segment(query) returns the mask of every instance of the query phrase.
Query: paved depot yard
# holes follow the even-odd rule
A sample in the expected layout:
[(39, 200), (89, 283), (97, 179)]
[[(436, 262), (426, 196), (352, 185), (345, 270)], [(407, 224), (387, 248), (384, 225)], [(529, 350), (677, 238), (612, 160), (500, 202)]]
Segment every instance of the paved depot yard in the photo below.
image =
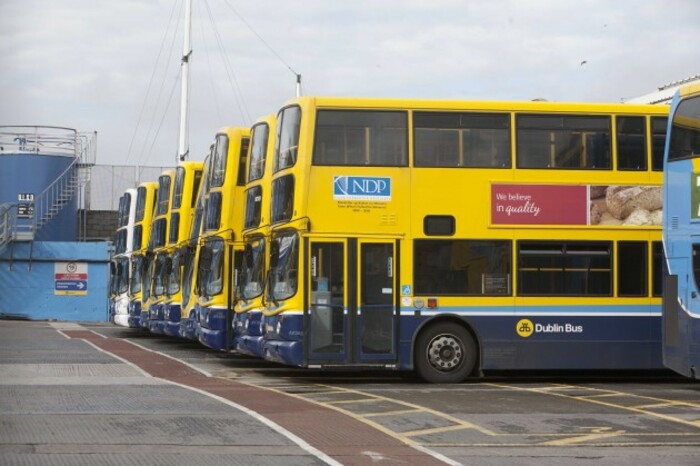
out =
[(617, 465), (700, 464), (700, 384), (674, 377), (599, 378), (567, 377), (489, 377), (458, 385), (428, 385), (396, 373), (329, 373), (292, 369), (237, 355), (217, 353), (196, 344), (109, 325), (8, 321), (0, 321), (0, 464), (202, 464), (280, 465), (335, 464), (590, 464)]

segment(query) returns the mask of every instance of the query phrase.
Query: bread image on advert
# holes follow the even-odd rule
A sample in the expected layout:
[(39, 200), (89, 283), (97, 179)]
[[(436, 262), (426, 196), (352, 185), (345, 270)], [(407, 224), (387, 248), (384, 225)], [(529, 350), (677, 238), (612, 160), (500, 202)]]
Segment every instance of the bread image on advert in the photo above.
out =
[(591, 186), (590, 224), (613, 225), (660, 225), (662, 217), (662, 188), (658, 186), (596, 186)]

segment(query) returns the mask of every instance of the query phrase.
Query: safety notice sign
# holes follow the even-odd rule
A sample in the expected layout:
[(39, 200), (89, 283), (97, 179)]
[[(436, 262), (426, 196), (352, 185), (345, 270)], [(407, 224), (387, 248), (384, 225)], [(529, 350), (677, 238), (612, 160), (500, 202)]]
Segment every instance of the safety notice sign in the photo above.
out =
[(59, 295), (87, 295), (88, 289), (88, 264), (85, 262), (55, 262), (55, 285), (54, 294)]

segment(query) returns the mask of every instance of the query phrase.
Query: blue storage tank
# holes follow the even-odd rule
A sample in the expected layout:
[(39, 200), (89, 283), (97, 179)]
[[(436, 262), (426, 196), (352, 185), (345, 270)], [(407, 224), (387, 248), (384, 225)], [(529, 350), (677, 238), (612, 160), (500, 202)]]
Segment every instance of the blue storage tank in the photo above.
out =
[(42, 199), (40, 195), (60, 177), (73, 177), (72, 183), (76, 182), (81, 142), (76, 131), (68, 128), (46, 127), (24, 127), (6, 126), (0, 128), (0, 204), (19, 204), (17, 225), (32, 225), (32, 210), (39, 217), (53, 208), (52, 217), (43, 225), (36, 229), (34, 239), (38, 241), (78, 241), (78, 188), (69, 188), (68, 178), (63, 179), (62, 187), (56, 190), (52, 196), (46, 196)]

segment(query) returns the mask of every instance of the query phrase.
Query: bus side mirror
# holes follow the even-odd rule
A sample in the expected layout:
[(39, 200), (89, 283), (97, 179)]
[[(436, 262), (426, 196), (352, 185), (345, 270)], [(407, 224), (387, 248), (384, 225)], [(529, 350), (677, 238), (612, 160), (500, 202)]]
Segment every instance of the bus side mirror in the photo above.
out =
[(254, 264), (253, 263), (253, 250), (251, 245), (246, 243), (245, 248), (244, 255), (245, 263), (247, 268), (252, 268)]
[(172, 258), (169, 256), (165, 258), (164, 265), (164, 272), (168, 275), (172, 273), (173, 266), (173, 262)]
[(270, 246), (270, 268), (276, 268), (278, 264), (280, 251), (279, 244), (277, 241), (273, 241)]
[(205, 270), (209, 268), (211, 264), (212, 258), (212, 252), (209, 247), (205, 247), (200, 250), (199, 265), (200, 270), (205, 269)]

